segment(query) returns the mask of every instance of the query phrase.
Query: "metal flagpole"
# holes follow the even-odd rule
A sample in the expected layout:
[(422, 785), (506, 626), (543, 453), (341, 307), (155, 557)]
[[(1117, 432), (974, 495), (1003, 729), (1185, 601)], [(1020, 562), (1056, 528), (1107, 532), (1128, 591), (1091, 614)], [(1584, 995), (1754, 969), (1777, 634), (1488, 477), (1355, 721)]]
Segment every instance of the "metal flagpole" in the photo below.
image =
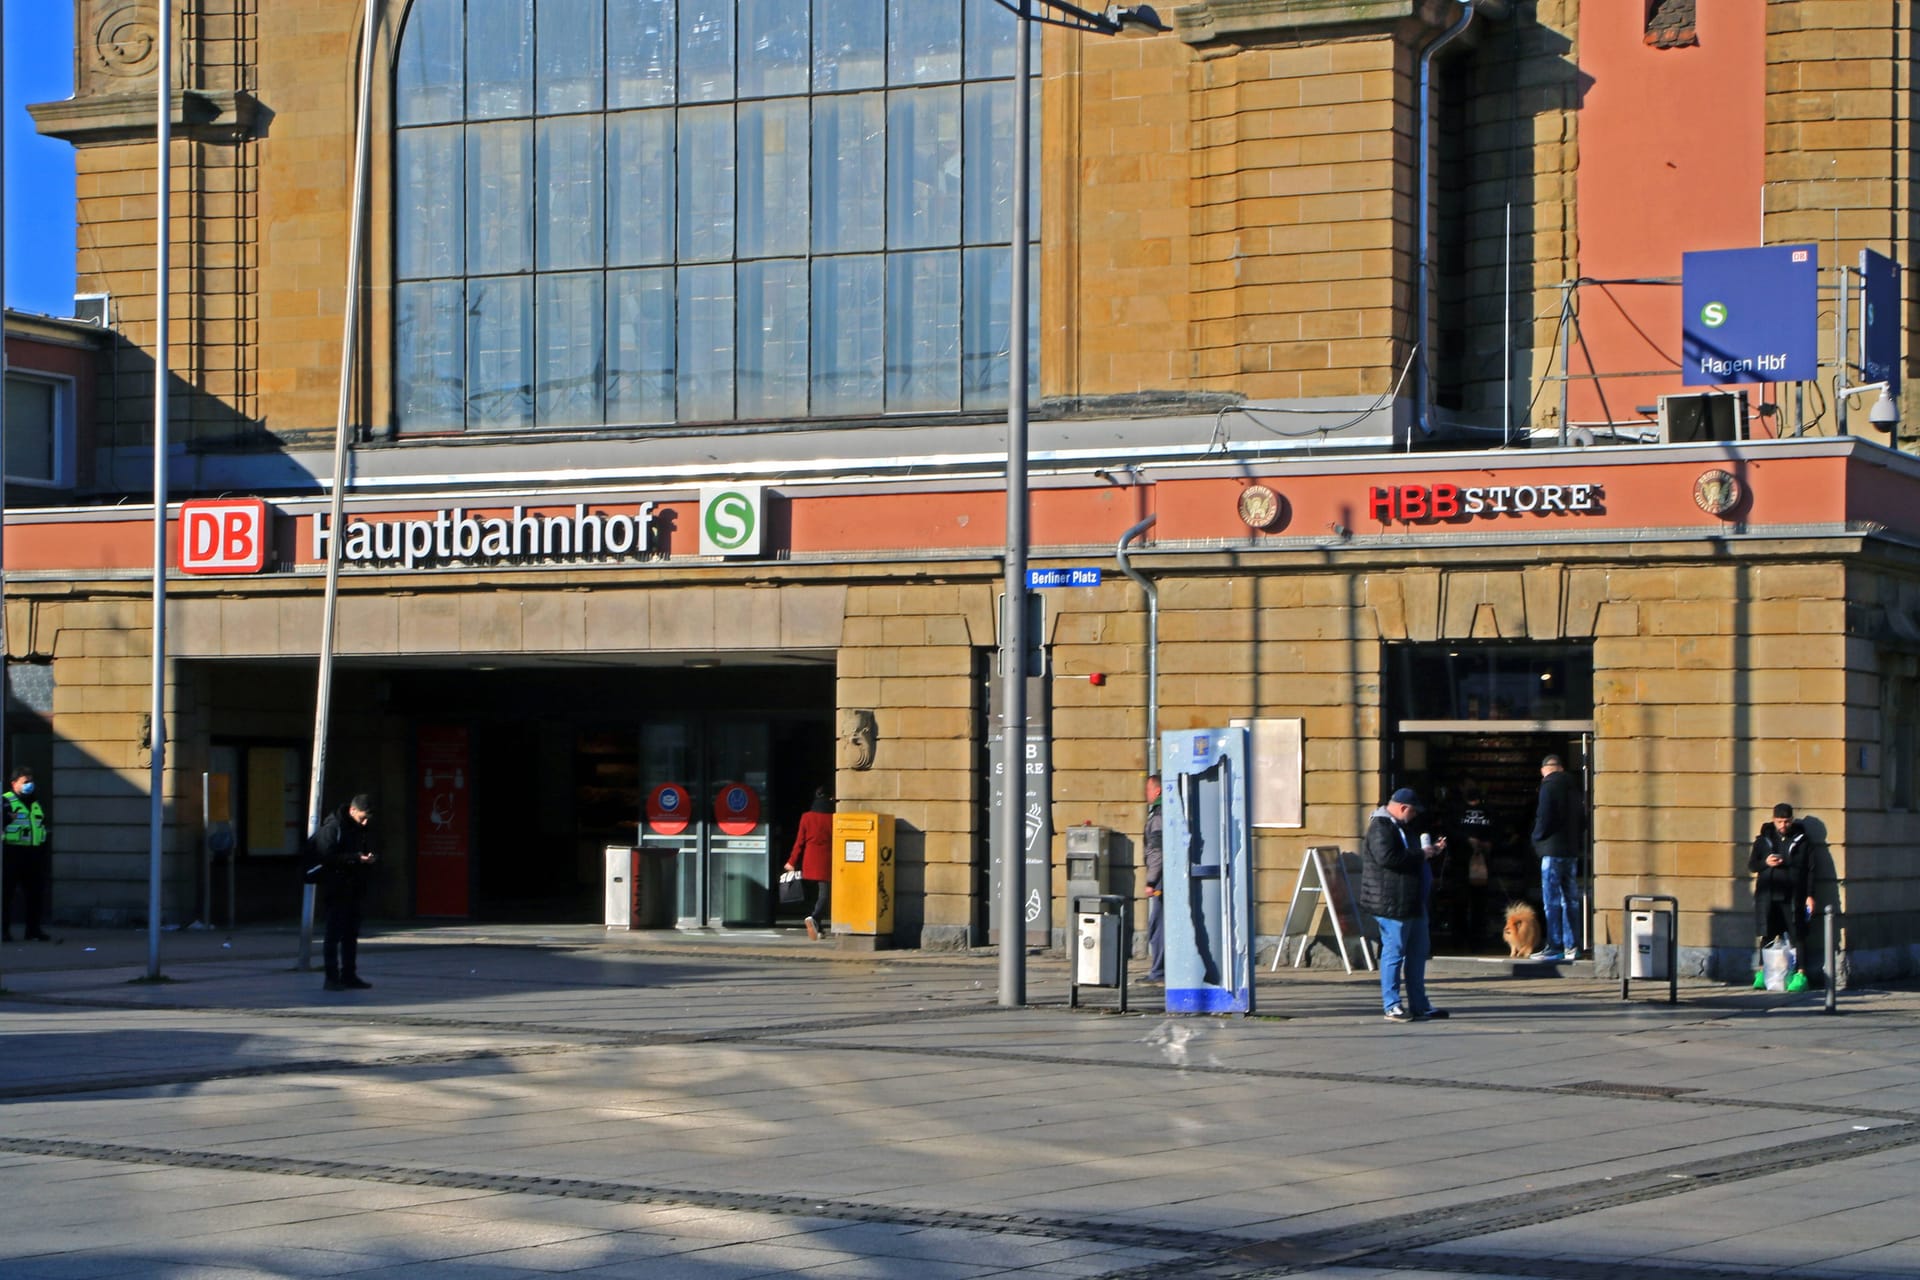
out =
[(173, 0), (162, 0), (159, 9), (157, 84), (157, 231), (153, 470), (153, 569), (152, 680), (149, 740), (150, 750), (150, 820), (147, 978), (160, 977), (160, 950), (165, 747), (165, 651), (166, 563), (170, 262), (169, 232)]
[[(4, 124), (5, 80), (4, 59), (0, 57), (0, 774), (6, 765), (6, 694), (9, 687), (5, 603), (5, 561), (4, 556), (6, 436), (4, 376), (6, 366), (5, 347), (6, 242), (4, 212), (9, 206), (6, 198)], [(0, 839), (0, 886), (4, 886), (5, 845)], [(0, 15), (0, 51), (5, 48), (4, 17)], [(4, 779), (0, 787), (12, 780)]]
[[(340, 364), (336, 430), (331, 487), (327, 565), (320, 643), (307, 828), (309, 837), (315, 833), (322, 818), (341, 550), (353, 345), (357, 323), (366, 175), (369, 140), (373, 50), (378, 0), (367, 0), (364, 16), (349, 235), (349, 251)], [(298, 970), (310, 971), (316, 890), (312, 884), (303, 886)]]
[(1028, 524), (1028, 258), (1030, 177), (1028, 157), (1031, 105), (1032, 0), (1020, 0), (1014, 75), (1015, 91), (1009, 344), (1009, 395), (1006, 485), (1006, 532), (1003, 634), (1001, 647), (1003, 799), (999, 830), (1002, 865), (999, 928), (998, 1004), (1014, 1008), (1026, 1004), (1025, 842), (1027, 711), (1026, 700), (1026, 575)]

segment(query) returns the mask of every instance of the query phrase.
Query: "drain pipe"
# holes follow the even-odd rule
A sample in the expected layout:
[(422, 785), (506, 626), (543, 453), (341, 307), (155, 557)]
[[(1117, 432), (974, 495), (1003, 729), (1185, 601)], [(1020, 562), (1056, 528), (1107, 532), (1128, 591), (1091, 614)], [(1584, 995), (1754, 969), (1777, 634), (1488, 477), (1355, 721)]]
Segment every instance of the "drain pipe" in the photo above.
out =
[(1116, 543), (1116, 557), (1121, 568), (1145, 593), (1148, 604), (1147, 650), (1148, 672), (1145, 750), (1146, 773), (1158, 773), (1158, 594), (1155, 585), (1131, 565), (1128, 558), (1128, 545), (1157, 522), (1157, 515), (1149, 515), (1128, 529)]
[(1416, 422), (1422, 432), (1430, 437), (1435, 431), (1430, 415), (1433, 390), (1429, 355), (1433, 288), (1431, 255), (1432, 147), (1432, 61), (1438, 52), (1465, 31), (1473, 19), (1478, 0), (1462, 0), (1462, 13), (1455, 23), (1425, 47), (1421, 55), (1418, 90), (1417, 155), (1417, 202), (1416, 231), (1418, 270), (1415, 382)]

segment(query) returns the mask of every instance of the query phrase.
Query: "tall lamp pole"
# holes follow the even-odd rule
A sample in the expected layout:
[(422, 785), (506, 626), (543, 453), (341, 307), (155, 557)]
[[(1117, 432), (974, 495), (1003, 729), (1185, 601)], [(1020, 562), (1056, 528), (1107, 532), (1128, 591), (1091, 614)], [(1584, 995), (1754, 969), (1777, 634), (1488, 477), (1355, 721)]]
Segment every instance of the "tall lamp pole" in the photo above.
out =
[(1028, 398), (1030, 187), (1031, 52), (1035, 22), (1104, 35), (1145, 35), (1169, 30), (1150, 6), (1112, 6), (1098, 14), (1062, 0), (995, 0), (1020, 20), (1015, 60), (1014, 165), (1011, 246), (1004, 612), (998, 667), (1002, 683), (1003, 797), (997, 832), (1002, 864), (999, 910), (999, 1006), (1018, 1007), (1026, 1004), (1025, 939), (1025, 858), (1027, 586), (1028, 512)]

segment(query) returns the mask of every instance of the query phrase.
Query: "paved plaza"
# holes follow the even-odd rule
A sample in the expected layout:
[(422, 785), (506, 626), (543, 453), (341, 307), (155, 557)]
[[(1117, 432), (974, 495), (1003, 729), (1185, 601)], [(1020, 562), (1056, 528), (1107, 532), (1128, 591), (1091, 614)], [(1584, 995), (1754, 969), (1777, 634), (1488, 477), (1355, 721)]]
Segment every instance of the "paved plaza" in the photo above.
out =
[(998, 1277), (1635, 1280), (1920, 1276), (1920, 994), (1879, 989), (1844, 992), (1833, 1016), (1818, 992), (1787, 996), (1684, 984), (1676, 1007), (1651, 983), (1623, 1004), (1617, 981), (1441, 975), (1432, 986), (1448, 1022), (1386, 1024), (1371, 976), (1261, 970), (1258, 1017), (1232, 1019), (1113, 1013), (1111, 991), (1070, 1010), (1062, 960), (1032, 958), (1028, 1008), (999, 1008), (993, 955), (854, 954), (774, 933), (717, 940), (567, 927), (389, 931), (362, 946), (370, 992), (324, 993), (285, 933), (166, 934), (162, 983), (145, 983), (145, 934), (75, 931), (57, 943), (0, 947), (0, 1275), (9, 1280), (106, 1277), (621, 1277), (703, 1280), (789, 1275), (947, 1280)]

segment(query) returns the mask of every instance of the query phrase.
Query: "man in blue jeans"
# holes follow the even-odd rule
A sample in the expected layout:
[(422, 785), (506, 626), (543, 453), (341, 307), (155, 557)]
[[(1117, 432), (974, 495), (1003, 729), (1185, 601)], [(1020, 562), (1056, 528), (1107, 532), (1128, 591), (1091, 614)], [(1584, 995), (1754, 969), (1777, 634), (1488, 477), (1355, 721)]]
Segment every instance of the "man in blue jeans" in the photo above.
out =
[[(1447, 1018), (1447, 1011), (1432, 1007), (1424, 987), (1424, 973), (1430, 950), (1428, 911), (1432, 895), (1432, 860), (1444, 851), (1445, 840), (1417, 834), (1412, 826), (1421, 806), (1414, 791), (1401, 787), (1372, 815), (1364, 841), (1360, 904), (1375, 917), (1381, 937), (1380, 975), (1384, 1014), (1388, 1021), (1405, 1022)], [(1405, 1001), (1399, 994), (1404, 979)]]
[(1541, 860), (1542, 892), (1545, 940), (1542, 949), (1530, 958), (1538, 960), (1577, 961), (1580, 948), (1580, 893), (1578, 874), (1581, 839), (1581, 806), (1572, 776), (1566, 772), (1558, 754), (1548, 754), (1541, 764), (1541, 783), (1531, 841)]

